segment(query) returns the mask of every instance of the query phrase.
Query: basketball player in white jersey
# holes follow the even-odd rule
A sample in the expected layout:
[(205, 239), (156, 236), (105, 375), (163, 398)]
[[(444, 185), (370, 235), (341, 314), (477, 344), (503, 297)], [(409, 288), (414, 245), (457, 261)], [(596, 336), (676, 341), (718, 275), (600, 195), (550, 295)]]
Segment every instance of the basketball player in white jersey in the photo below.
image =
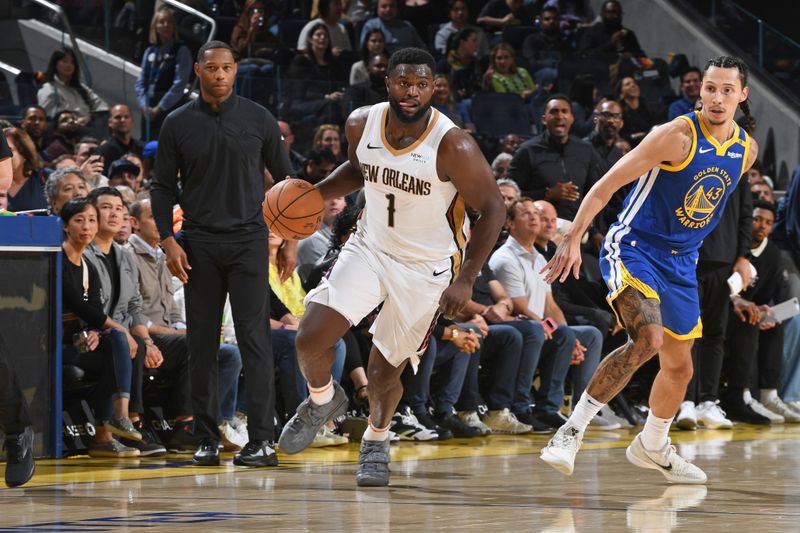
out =
[[(386, 80), (389, 102), (355, 110), (345, 123), (350, 158), (317, 186), (325, 199), (344, 196), (364, 186), (366, 203), (355, 234), (348, 240), (327, 280), (309, 293), (296, 341), (299, 363), (309, 385), (310, 395), (284, 429), (279, 442), (282, 451), (291, 454), (306, 449), (323, 423), (346, 412), (347, 398), (341, 387), (332, 380), (333, 345), (349, 328), (380, 305), (381, 309), (372, 327), (373, 345), (368, 364), (370, 420), (362, 441), (356, 479), (359, 486), (386, 486), (389, 481), (389, 424), (402, 394), (401, 373), (410, 360), (415, 369), (439, 313), (454, 317), (471, 297), (472, 285), (497, 238), (505, 217), (505, 209), (489, 166), (472, 137), (430, 106), (433, 89), (434, 58), (425, 50), (406, 47), (390, 57)], [(482, 215), (473, 227), (466, 251), (466, 204)]]

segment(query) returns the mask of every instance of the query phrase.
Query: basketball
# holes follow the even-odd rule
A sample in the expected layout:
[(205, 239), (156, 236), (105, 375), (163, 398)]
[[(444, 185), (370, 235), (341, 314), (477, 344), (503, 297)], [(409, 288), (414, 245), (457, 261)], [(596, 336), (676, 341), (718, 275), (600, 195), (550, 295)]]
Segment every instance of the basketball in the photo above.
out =
[(317, 231), (322, 223), (324, 204), (323, 197), (317, 188), (307, 181), (299, 179), (286, 179), (274, 185), (267, 193), (262, 208), (264, 218), (271, 231), (275, 233), (284, 239), (304, 239)]

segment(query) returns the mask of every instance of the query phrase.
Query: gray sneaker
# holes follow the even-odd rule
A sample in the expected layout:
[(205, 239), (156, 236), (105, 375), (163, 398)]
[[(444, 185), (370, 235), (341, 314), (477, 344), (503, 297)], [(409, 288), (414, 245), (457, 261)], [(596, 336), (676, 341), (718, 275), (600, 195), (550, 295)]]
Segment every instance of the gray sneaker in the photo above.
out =
[(313, 441), (320, 428), (328, 421), (336, 418), (346, 413), (348, 403), (346, 393), (337, 382), (333, 382), (334, 392), (333, 400), (324, 405), (318, 406), (311, 401), (310, 397), (305, 399), (298, 407), (295, 414), (286, 424), (279, 439), (279, 447), (285, 454), (296, 454), (308, 447)]
[(121, 418), (113, 418), (104, 422), (105, 428), (111, 433), (117, 436), (135, 441), (142, 441), (142, 434), (135, 428), (130, 418), (126, 417)]
[(362, 440), (359, 453), (359, 466), (356, 473), (356, 481), (358, 486), (363, 487), (376, 487), (387, 486), (389, 482), (390, 471), (388, 466), (390, 459), (390, 441), (388, 439), (381, 441)]

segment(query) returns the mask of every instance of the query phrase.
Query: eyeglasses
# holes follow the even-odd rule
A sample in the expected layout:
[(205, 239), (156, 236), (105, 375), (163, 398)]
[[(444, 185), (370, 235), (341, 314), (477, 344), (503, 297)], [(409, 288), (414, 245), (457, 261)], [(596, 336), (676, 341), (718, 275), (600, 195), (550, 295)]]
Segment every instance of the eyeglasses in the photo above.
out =
[(621, 120), (623, 117), (622, 113), (606, 112), (600, 112), (596, 114), (598, 117), (609, 120)]

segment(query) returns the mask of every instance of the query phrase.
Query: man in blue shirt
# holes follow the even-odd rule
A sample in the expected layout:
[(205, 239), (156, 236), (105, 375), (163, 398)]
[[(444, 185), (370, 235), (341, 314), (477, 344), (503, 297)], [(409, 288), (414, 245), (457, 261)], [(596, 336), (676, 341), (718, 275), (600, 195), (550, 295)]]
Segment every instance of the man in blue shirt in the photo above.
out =
[(681, 75), (681, 89), (682, 97), (671, 103), (668, 109), (668, 120), (671, 120), (678, 116), (688, 113), (694, 110), (696, 102), (699, 96), (702, 80), (702, 73), (697, 67), (691, 67)]

